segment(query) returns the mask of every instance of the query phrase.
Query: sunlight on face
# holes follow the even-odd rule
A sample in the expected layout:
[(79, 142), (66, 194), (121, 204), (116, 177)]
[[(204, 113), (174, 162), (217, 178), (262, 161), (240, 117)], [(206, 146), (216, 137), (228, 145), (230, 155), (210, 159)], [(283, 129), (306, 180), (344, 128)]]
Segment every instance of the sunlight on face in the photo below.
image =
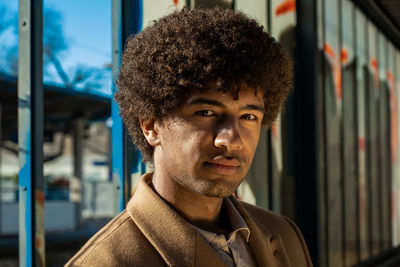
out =
[(216, 197), (225, 197), (232, 194), (237, 187), (243, 180), (250, 166), (258, 143), (262, 121), (264, 113), (263, 99), (260, 94), (256, 95), (250, 90), (246, 89), (240, 91), (236, 100), (229, 94), (224, 94), (219, 92), (195, 93), (175, 112), (162, 121), (159, 131), (161, 142), (159, 147), (154, 151), (157, 153), (164, 170), (168, 172), (167, 179), (172, 179), (184, 187), (205, 196)]

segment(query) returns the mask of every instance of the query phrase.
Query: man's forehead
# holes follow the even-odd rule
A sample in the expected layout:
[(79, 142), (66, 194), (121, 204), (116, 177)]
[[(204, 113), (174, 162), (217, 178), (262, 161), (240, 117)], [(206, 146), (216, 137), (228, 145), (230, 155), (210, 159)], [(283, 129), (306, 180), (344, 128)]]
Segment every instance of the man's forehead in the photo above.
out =
[(224, 92), (220, 90), (209, 90), (202, 92), (195, 92), (191, 94), (185, 102), (184, 105), (209, 105), (218, 107), (225, 108), (229, 107), (229, 105), (234, 105), (242, 109), (253, 109), (263, 111), (265, 110), (264, 105), (264, 100), (261, 93), (256, 93), (258, 92), (251, 89), (243, 89), (238, 92), (236, 96), (233, 92), (229, 91), (228, 92)]
[(208, 88), (204, 88), (201, 90), (195, 90), (187, 96), (187, 102), (189, 102), (196, 98), (225, 98), (230, 97), (235, 101), (239, 101), (244, 98), (247, 100), (259, 101), (264, 102), (263, 97), (263, 93), (259, 90), (245, 86), (238, 88), (232, 88), (226, 89), (215, 87)]

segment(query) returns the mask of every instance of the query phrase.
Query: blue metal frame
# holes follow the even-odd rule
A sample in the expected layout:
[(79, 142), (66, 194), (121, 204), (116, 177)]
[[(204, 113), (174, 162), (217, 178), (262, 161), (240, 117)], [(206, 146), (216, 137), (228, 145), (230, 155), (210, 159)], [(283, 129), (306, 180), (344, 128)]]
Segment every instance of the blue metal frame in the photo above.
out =
[[(130, 189), (128, 185), (130, 181), (130, 175), (132, 171), (137, 171), (144, 172), (144, 168), (135, 166), (142, 166), (141, 160), (141, 156), (135, 156), (130, 160), (128, 160), (128, 143), (125, 137), (126, 133), (122, 120), (119, 114), (119, 105), (112, 99), (111, 107), (112, 119), (112, 176), (113, 180), (116, 185), (118, 194), (118, 208), (121, 212), (125, 207), (126, 203), (130, 196)], [(121, 60), (123, 45), (129, 34), (136, 33), (140, 31), (142, 27), (142, 6), (143, 8), (142, 0), (112, 0), (112, 32), (113, 70), (113, 80), (115, 81), (118, 77)], [(112, 92), (115, 93), (117, 88), (114, 82)]]
[(20, 222), (19, 229), (19, 244), (20, 266), (45, 266), (44, 243), (44, 194), (43, 165), (43, 94), (42, 71), (42, 57), (43, 53), (42, 44), (42, 26), (43, 4), (42, 0), (19, 0), (19, 39), (18, 72), (18, 104), (19, 160), (20, 169), (19, 174), (19, 218)]
[[(112, 178), (116, 185), (118, 192), (119, 199), (118, 202), (118, 210), (123, 210), (125, 203), (123, 192), (124, 192), (123, 188), (124, 184), (123, 180), (124, 168), (124, 160), (123, 123), (119, 113), (119, 106), (112, 98), (111, 102), (112, 126), (111, 134), (112, 136)], [(113, 63), (113, 80), (117, 79), (121, 59), (122, 41), (122, 0), (112, 0), (112, 41)], [(113, 81), (112, 93), (114, 94), (117, 89), (115, 84)]]

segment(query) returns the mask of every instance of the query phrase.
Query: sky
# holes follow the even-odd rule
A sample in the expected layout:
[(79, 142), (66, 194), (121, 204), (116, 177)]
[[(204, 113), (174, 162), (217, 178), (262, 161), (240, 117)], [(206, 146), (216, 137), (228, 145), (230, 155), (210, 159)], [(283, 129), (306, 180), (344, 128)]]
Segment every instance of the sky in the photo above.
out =
[[(44, 9), (51, 9), (60, 13), (62, 29), (67, 47), (65, 51), (61, 52), (58, 56), (62, 66), (66, 73), (72, 77), (77, 66), (82, 65), (89, 67), (93, 67), (102, 68), (106, 65), (111, 64), (112, 59), (111, 52), (111, 0), (44, 0)], [(43, 79), (48, 83), (52, 83), (61, 84), (61, 80), (53, 67), (50, 63), (47, 69), (48, 76)], [(15, 17), (18, 13), (18, 0), (0, 0), (0, 5), (6, 6), (9, 14), (14, 13)], [(100, 91), (107, 94), (111, 94), (111, 74), (109, 70), (105, 75)], [(0, 37), (0, 45), (9, 47), (11, 42), (17, 42), (17, 39), (13, 36), (13, 31), (9, 31), (4, 35)], [(0, 57), (4, 57), (6, 53), (0, 53)]]

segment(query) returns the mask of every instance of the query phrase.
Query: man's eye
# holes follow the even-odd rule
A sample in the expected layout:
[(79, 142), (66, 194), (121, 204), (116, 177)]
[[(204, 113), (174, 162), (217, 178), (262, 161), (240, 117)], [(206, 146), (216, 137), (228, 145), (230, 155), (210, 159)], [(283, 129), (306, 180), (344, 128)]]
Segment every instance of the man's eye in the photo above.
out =
[(209, 110), (200, 110), (202, 111), (197, 111), (196, 114), (200, 116), (206, 116), (204, 117), (213, 116), (215, 113), (213, 111)]
[(251, 114), (244, 114), (243, 116), (242, 114), (242, 119), (249, 120), (257, 120), (257, 117), (255, 115)]

